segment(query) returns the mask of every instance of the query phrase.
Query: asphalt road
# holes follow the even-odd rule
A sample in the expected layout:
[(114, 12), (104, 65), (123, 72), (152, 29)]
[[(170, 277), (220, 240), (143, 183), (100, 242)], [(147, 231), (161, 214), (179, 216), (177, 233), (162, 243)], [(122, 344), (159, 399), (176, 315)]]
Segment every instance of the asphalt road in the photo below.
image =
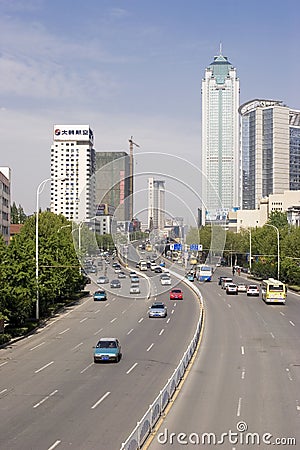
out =
[[(177, 398), (149, 447), (149, 450), (206, 448), (219, 447), (225, 450), (252, 449), (269, 449), (271, 444), (277, 448), (300, 449), (300, 296), (289, 292), (286, 305), (266, 305), (259, 297), (247, 297), (245, 293), (230, 297), (217, 285), (217, 277), (221, 275), (231, 276), (229, 269), (219, 268), (215, 273), (212, 282), (199, 285), (204, 298), (206, 311), (206, 323), (201, 346), (191, 372)], [(234, 281), (241, 282), (245, 278), (235, 275)], [(296, 444), (288, 443), (287, 438), (296, 438)], [(213, 433), (209, 438), (205, 433)], [(251, 433), (259, 434), (252, 437)]]
[[(148, 271), (151, 281), (152, 298), (147, 300), (148, 282), (144, 279), (140, 281), (141, 295), (129, 295), (130, 282), (128, 277), (121, 281), (122, 289), (109, 289), (109, 285), (100, 286), (109, 291), (107, 302), (95, 302), (92, 297), (83, 299), (79, 304), (68, 308), (64, 313), (50, 320), (46, 326), (33, 335), (0, 350), (0, 406), (1, 410), (0, 439), (0, 450), (41, 450), (46, 449), (117, 450), (132, 430), (172, 373), (192, 338), (199, 315), (199, 304), (193, 293), (186, 286), (181, 286), (184, 293), (184, 301), (170, 301), (168, 295), (170, 287), (161, 290), (159, 277)], [(93, 348), (100, 337), (118, 337), (121, 341), (123, 357), (119, 363), (93, 364)], [(168, 317), (164, 319), (148, 319), (147, 309), (155, 299), (163, 301), (168, 305)], [(110, 279), (117, 277), (109, 267), (107, 273)], [(94, 291), (98, 287), (93, 284), (89, 288)]]

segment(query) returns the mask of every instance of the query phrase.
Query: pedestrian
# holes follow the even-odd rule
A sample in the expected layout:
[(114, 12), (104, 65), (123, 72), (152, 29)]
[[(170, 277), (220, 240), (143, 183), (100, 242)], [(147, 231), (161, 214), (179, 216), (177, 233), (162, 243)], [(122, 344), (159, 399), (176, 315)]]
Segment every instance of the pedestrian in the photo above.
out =
[(235, 275), (235, 267), (233, 265), (232, 271), (232, 275)]

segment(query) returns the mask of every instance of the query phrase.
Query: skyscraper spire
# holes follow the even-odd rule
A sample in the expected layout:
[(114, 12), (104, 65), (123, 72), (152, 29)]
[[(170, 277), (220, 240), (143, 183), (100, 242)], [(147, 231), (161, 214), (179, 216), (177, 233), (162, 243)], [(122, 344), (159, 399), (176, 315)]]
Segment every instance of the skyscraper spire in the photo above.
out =
[(220, 42), (219, 49), (219, 55), (222, 56), (222, 42)]

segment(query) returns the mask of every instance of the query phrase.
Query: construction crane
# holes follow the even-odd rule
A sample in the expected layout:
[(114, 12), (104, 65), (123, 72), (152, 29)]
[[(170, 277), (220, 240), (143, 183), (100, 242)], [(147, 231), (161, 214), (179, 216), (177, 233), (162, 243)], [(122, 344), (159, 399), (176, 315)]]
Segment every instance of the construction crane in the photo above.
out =
[(133, 147), (135, 146), (139, 148), (140, 146), (136, 143), (133, 140), (133, 136), (130, 137), (129, 141), (130, 161), (130, 168), (129, 179), (129, 183), (130, 201), (130, 218), (131, 222), (133, 218), (133, 187), (134, 189), (133, 180)]

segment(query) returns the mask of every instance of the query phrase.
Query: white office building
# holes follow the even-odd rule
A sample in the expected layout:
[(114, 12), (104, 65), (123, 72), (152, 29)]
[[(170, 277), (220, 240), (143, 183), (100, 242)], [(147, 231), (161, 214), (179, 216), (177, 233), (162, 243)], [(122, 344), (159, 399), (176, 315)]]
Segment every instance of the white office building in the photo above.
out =
[(214, 61), (206, 68), (204, 78), (202, 82), (202, 162), (201, 166), (202, 172), (202, 223), (208, 220), (219, 220), (226, 216), (227, 212), (240, 205), (240, 163), (239, 140), (239, 116), (238, 112), (239, 102), (239, 81), (237, 77), (236, 70), (222, 53), (220, 48), (220, 54), (214, 57)]
[(88, 125), (55, 125), (53, 132), (53, 143), (51, 147), (51, 211), (57, 214), (62, 214), (69, 220), (77, 222), (86, 221), (96, 215), (95, 214), (95, 151), (93, 147), (94, 142), (93, 133)]
[(165, 225), (165, 181), (161, 180), (156, 180), (152, 177), (148, 179), (148, 225), (149, 229), (156, 229), (163, 230)]

